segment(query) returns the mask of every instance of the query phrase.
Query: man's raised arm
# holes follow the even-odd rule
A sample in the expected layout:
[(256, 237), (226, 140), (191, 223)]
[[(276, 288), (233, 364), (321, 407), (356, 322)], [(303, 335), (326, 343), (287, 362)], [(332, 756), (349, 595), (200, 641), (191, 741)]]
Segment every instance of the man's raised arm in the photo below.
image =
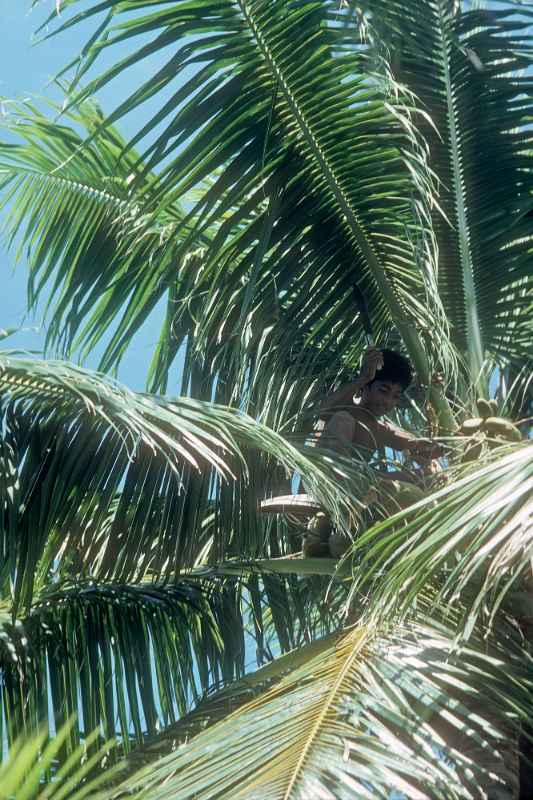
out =
[(375, 347), (370, 347), (365, 352), (363, 356), (363, 361), (360, 373), (355, 379), (344, 385), (326, 397), (319, 408), (319, 415), (328, 414), (335, 410), (342, 410), (353, 405), (354, 397), (359, 394), (362, 389), (375, 378), (377, 371), (383, 367), (383, 356), (380, 350)]

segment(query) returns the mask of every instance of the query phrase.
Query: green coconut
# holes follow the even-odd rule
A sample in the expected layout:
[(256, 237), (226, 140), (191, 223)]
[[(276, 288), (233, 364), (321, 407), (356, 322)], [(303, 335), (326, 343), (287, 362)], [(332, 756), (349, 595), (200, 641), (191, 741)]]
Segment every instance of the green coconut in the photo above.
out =
[(513, 441), (517, 442), (522, 440), (521, 434), (518, 428), (509, 420), (499, 417), (490, 417), (485, 420), (484, 427), (490, 435), (500, 437), (509, 441)]
[(401, 482), (401, 487), (398, 496), (398, 500), (402, 508), (406, 508), (422, 500), (425, 496), (424, 491), (419, 487), (413, 484)]
[(481, 418), (485, 419), (491, 416), (493, 412), (489, 401), (480, 397), (477, 401), (477, 409)]
[(497, 416), (498, 412), (498, 404), (497, 400), (493, 399), (492, 399), (488, 401), (488, 402), (491, 408), (491, 414), (488, 416)]
[(465, 420), (462, 424), (460, 430), (461, 433), (468, 436), (472, 435), (478, 431), (481, 427), (484, 421), (483, 418), (478, 417)]
[(391, 515), (403, 509), (405, 509), (422, 499), (425, 495), (422, 489), (415, 485), (404, 481), (388, 480), (386, 481), (381, 481), (382, 491), (379, 501), (386, 511)]

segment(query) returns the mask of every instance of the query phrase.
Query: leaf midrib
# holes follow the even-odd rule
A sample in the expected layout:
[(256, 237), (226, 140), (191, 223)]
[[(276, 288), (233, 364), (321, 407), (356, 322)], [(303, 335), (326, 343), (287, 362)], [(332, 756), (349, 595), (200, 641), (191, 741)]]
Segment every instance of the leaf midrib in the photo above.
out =
[[(368, 264), (374, 278), (390, 304), (398, 305), (392, 289), (370, 241), (341, 185), (340, 181), (329, 161), (326, 154), (320, 146), (318, 137), (314, 134), (312, 125), (307, 119), (288, 83), (282, 70), (278, 64), (257, 24), (247, 6), (246, 0), (237, 0), (240, 9), (251, 29), (263, 56), (277, 80), (279, 88), (282, 92), (288, 107), (290, 108), (315, 160), (319, 165), (328, 187), (334, 196), (357, 243)], [(401, 309), (397, 306), (399, 316), (403, 316)]]
[[(367, 631), (364, 629), (358, 629), (354, 632), (357, 634), (357, 638), (353, 645), (351, 651), (333, 685), (318, 717), (314, 723), (295, 767), (284, 796), (284, 800), (290, 800), (292, 790), (307, 758), (325, 718), (333, 705), (335, 700), (347, 674), (352, 667), (353, 663), (359, 655), (361, 650), (367, 642)], [(347, 639), (351, 639), (355, 636), (353, 631), (348, 634)], [(340, 644), (346, 646), (346, 639)]]
[(467, 329), (467, 342), (471, 373), (474, 377), (479, 376), (483, 365), (483, 348), (476, 297), (474, 274), (465, 197), (463, 187), (463, 171), (461, 167), (461, 144), (456, 119), (457, 110), (452, 87), (449, 59), (449, 52), (452, 45), (447, 34), (446, 15), (442, 0), (438, 0), (437, 6), (440, 46), (443, 68), (443, 77), (446, 95), (446, 113), (448, 121), (450, 147), (449, 148), (458, 227), (458, 241), (464, 292), (464, 305)]
[(267, 43), (245, 0), (235, 0), (243, 17), (250, 28), (261, 53), (277, 82), (278, 89), (282, 94), (322, 174), (327, 185), (335, 200), (371, 275), (381, 294), (395, 324), (400, 332), (422, 381), (429, 382), (430, 372), (428, 359), (414, 326), (406, 316), (387, 275), (357, 215), (343, 189), (341, 183), (313, 131), (313, 126), (308, 121)]

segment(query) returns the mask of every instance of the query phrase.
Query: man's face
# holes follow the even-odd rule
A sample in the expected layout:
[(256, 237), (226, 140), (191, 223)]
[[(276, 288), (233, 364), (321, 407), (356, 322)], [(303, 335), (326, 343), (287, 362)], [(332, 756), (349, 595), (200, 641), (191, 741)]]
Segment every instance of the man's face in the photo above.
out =
[(364, 388), (362, 396), (361, 405), (377, 417), (389, 414), (395, 408), (401, 397), (402, 393), (402, 388), (401, 384), (395, 382), (389, 381), (374, 380), (372, 384)]

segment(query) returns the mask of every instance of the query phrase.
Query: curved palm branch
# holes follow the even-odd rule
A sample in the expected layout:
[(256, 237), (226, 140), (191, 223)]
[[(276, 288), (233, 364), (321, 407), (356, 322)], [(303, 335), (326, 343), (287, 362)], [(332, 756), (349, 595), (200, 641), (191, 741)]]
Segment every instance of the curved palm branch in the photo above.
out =
[[(270, 687), (219, 722), (221, 697), (216, 697), (196, 720), (186, 719), (173, 730), (175, 745), (186, 731), (199, 731), (192, 740), (121, 784), (124, 793), (147, 789), (148, 798), (203, 797), (288, 798), (304, 796), (389, 798), (392, 788), (418, 799), (476, 796), (477, 788), (497, 785), (511, 789), (502, 755), (512, 749), (517, 733), (514, 712), (526, 717), (530, 707), (528, 674), (509, 633), (502, 635), (495, 649), (479, 642), (450, 656), (453, 627), (437, 624), (410, 626), (389, 636), (374, 636), (367, 627), (353, 628), (312, 646), (303, 664), (300, 651), (292, 666), (285, 656), (281, 668), (290, 670)], [(479, 690), (491, 697), (491, 711), (476, 700)], [(151, 745), (151, 758), (161, 756), (166, 743), (163, 737), (163, 748)], [(216, 723), (202, 732), (206, 720)], [(471, 761), (485, 751), (484, 760)], [(239, 707), (237, 691), (231, 700)], [(264, 674), (266, 686), (273, 674)]]
[[(10, 739), (46, 724), (50, 731), (72, 717), (79, 719), (71, 728), (61, 756), (68, 757), (88, 731), (99, 729), (105, 739), (119, 738), (124, 752), (150, 734), (173, 722), (192, 708), (201, 696), (214, 687), (238, 678), (245, 670), (244, 621), (242, 617), (241, 585), (234, 580), (198, 581), (182, 579), (178, 584), (168, 585), (147, 582), (134, 585), (82, 581), (69, 584), (51, 584), (37, 596), (29, 614), (13, 623), (5, 621), (3, 625), (0, 658), (2, 673), (2, 713), (9, 722)], [(20, 692), (25, 696), (24, 706), (20, 705)], [(54, 712), (48, 712), (50, 698)]]
[(368, 13), (358, 16), (371, 40), (378, 64), (414, 94), (433, 125), (419, 124), (430, 148), (429, 163), (439, 179), (439, 204), (445, 215), (433, 214), (433, 229), (437, 243), (439, 292), (457, 347), (470, 357), (471, 377), (479, 376), (487, 353), (520, 361), (529, 354), (531, 337), (531, 289), (532, 205), (531, 158), (533, 141), (530, 122), (533, 105), (531, 67), (533, 56), (533, 18), (531, 10), (513, 0), (470, 7), (452, 0), (407, 3), (385, 0), (366, 0), (355, 5)]
[[(242, 326), (256, 345), (249, 359), (254, 369), (257, 345), (268, 322), (280, 316), (291, 323), (284, 336), (278, 325), (270, 365), (294, 351), (295, 338), (306, 346), (332, 344), (352, 365), (368, 321), (376, 338), (386, 338), (393, 321), (400, 329), (424, 382), (428, 383), (432, 363), (446, 360), (443, 315), (426, 310), (426, 268), (431, 260), (424, 231), (433, 195), (423, 149), (409, 115), (408, 97), (396, 102), (393, 92), (365, 72), (365, 55), (340, 23), (330, 3), (242, 2), (191, 4), (177, 1), (163, 11), (152, 11), (150, 3), (103, 3), (74, 16), (61, 29), (109, 10), (110, 16), (86, 53), (91, 63), (102, 48), (147, 35), (152, 39), (93, 82), (75, 100), (80, 101), (150, 53), (173, 46), (171, 59), (108, 117), (106, 126), (168, 87), (176, 86), (172, 97), (129, 145), (134, 145), (159, 123), (163, 130), (143, 154), (141, 173), (159, 168), (157, 196), (139, 186), (142, 198), (156, 215), (215, 174), (216, 178), (166, 240), (177, 264), (182, 262), (201, 236), (215, 230), (201, 275), (188, 276), (201, 300), (198, 334), (202, 342), (223, 343), (224, 365), (229, 370), (240, 362)], [(423, 330), (427, 345), (434, 344), (429, 362), (416, 331)], [(182, 286), (178, 286), (175, 302), (183, 302)]]
[[(266, 537), (256, 504), (268, 492), (269, 482), (255, 484), (258, 475), (279, 476), (279, 470), (300, 471), (313, 495), (345, 526), (351, 510), (361, 505), (357, 496), (363, 477), (341, 490), (338, 484), (339, 467), (324, 452), (294, 447), (268, 428), (231, 409), (184, 398), (169, 400), (135, 393), (97, 374), (60, 362), (31, 361), (3, 355), (0, 362), (0, 407), (3, 436), (0, 444), (3, 542), (2, 584), (13, 587), (15, 608), (29, 607), (34, 590), (58, 570), (67, 577), (82, 570), (84, 576), (119, 581), (138, 580), (147, 574), (168, 578), (200, 560), (215, 562), (226, 556), (282, 555), (283, 543), (277, 540), (275, 526)], [(259, 474), (254, 467), (263, 458), (263, 469)]]
[[(88, 101), (66, 115), (66, 121), (60, 124), (61, 107), (48, 102), (48, 110), (56, 117), (52, 119), (31, 103), (6, 103), (9, 112), (2, 122), (9, 139), (0, 145), (0, 186), (2, 190), (2, 206), (6, 211), (2, 226), (9, 245), (17, 245), (19, 258), (24, 252), (29, 262), (28, 301), (32, 308), (47, 290), (47, 305), (55, 303), (47, 333), (47, 346), (70, 348), (75, 338), (90, 351), (117, 321), (117, 309), (125, 307), (123, 323), (107, 343), (101, 362), (103, 370), (118, 364), (126, 346), (166, 291), (172, 253), (164, 246), (165, 232), (184, 219), (178, 203), (171, 203), (156, 219), (149, 212), (138, 189), (133, 185), (138, 157), (133, 150), (121, 158), (126, 143), (115, 128), (108, 127), (97, 142), (84, 148), (80, 130), (87, 136), (100, 127), (104, 117), (95, 101)], [(153, 175), (145, 175), (141, 186), (149, 193), (157, 194), (157, 181)]]
[[(122, 766), (126, 774), (132, 775), (142, 767), (163, 757), (176, 748), (186, 743), (207, 728), (226, 719), (229, 715), (249, 702), (296, 668), (308, 663), (310, 659), (327, 652), (339, 638), (341, 631), (340, 626), (336, 631), (275, 658), (256, 670), (247, 674), (241, 679), (228, 685), (222, 689), (211, 693), (200, 701), (194, 710), (152, 737), (147, 737), (144, 743), (128, 755)], [(121, 781), (125, 778), (124, 771), (121, 775)]]
[(7, 734), (10, 747), (19, 735), (29, 735), (46, 726), (51, 734), (68, 719), (76, 718), (58, 755), (61, 762), (70, 757), (89, 731), (99, 729), (101, 736), (87, 746), (92, 754), (104, 740), (116, 737), (121, 744), (115, 755), (124, 755), (159, 731), (171, 727), (185, 715), (199, 716), (193, 710), (207, 695), (239, 678), (249, 683), (248, 672), (275, 654), (316, 639), (339, 624), (341, 608), (346, 601), (347, 587), (331, 597), (325, 614), (322, 599), (324, 587), (263, 575), (249, 578), (219, 577), (224, 570), (203, 568), (169, 584), (144, 581), (135, 584), (105, 583), (92, 580), (52, 581), (36, 595), (29, 613), (13, 621), (8, 603), (3, 604), (0, 631), (0, 668), (2, 672), (0, 712), (9, 723)]
[[(503, 447), (483, 464), (463, 470), (452, 483), (409, 509), (369, 529), (355, 543), (358, 571), (354, 576), (353, 592), (370, 589), (368, 611), (385, 620), (392, 613), (404, 613), (416, 604), (416, 600), (430, 585), (439, 587), (438, 600), (452, 607), (460, 600), (467, 610), (461, 625), (463, 630), (471, 631), (480, 615), (491, 625), (499, 608), (525, 623), (533, 616), (533, 596), (531, 592), (531, 564), (533, 541), (533, 446), (529, 441), (522, 444)], [(358, 549), (362, 560), (357, 560)]]

